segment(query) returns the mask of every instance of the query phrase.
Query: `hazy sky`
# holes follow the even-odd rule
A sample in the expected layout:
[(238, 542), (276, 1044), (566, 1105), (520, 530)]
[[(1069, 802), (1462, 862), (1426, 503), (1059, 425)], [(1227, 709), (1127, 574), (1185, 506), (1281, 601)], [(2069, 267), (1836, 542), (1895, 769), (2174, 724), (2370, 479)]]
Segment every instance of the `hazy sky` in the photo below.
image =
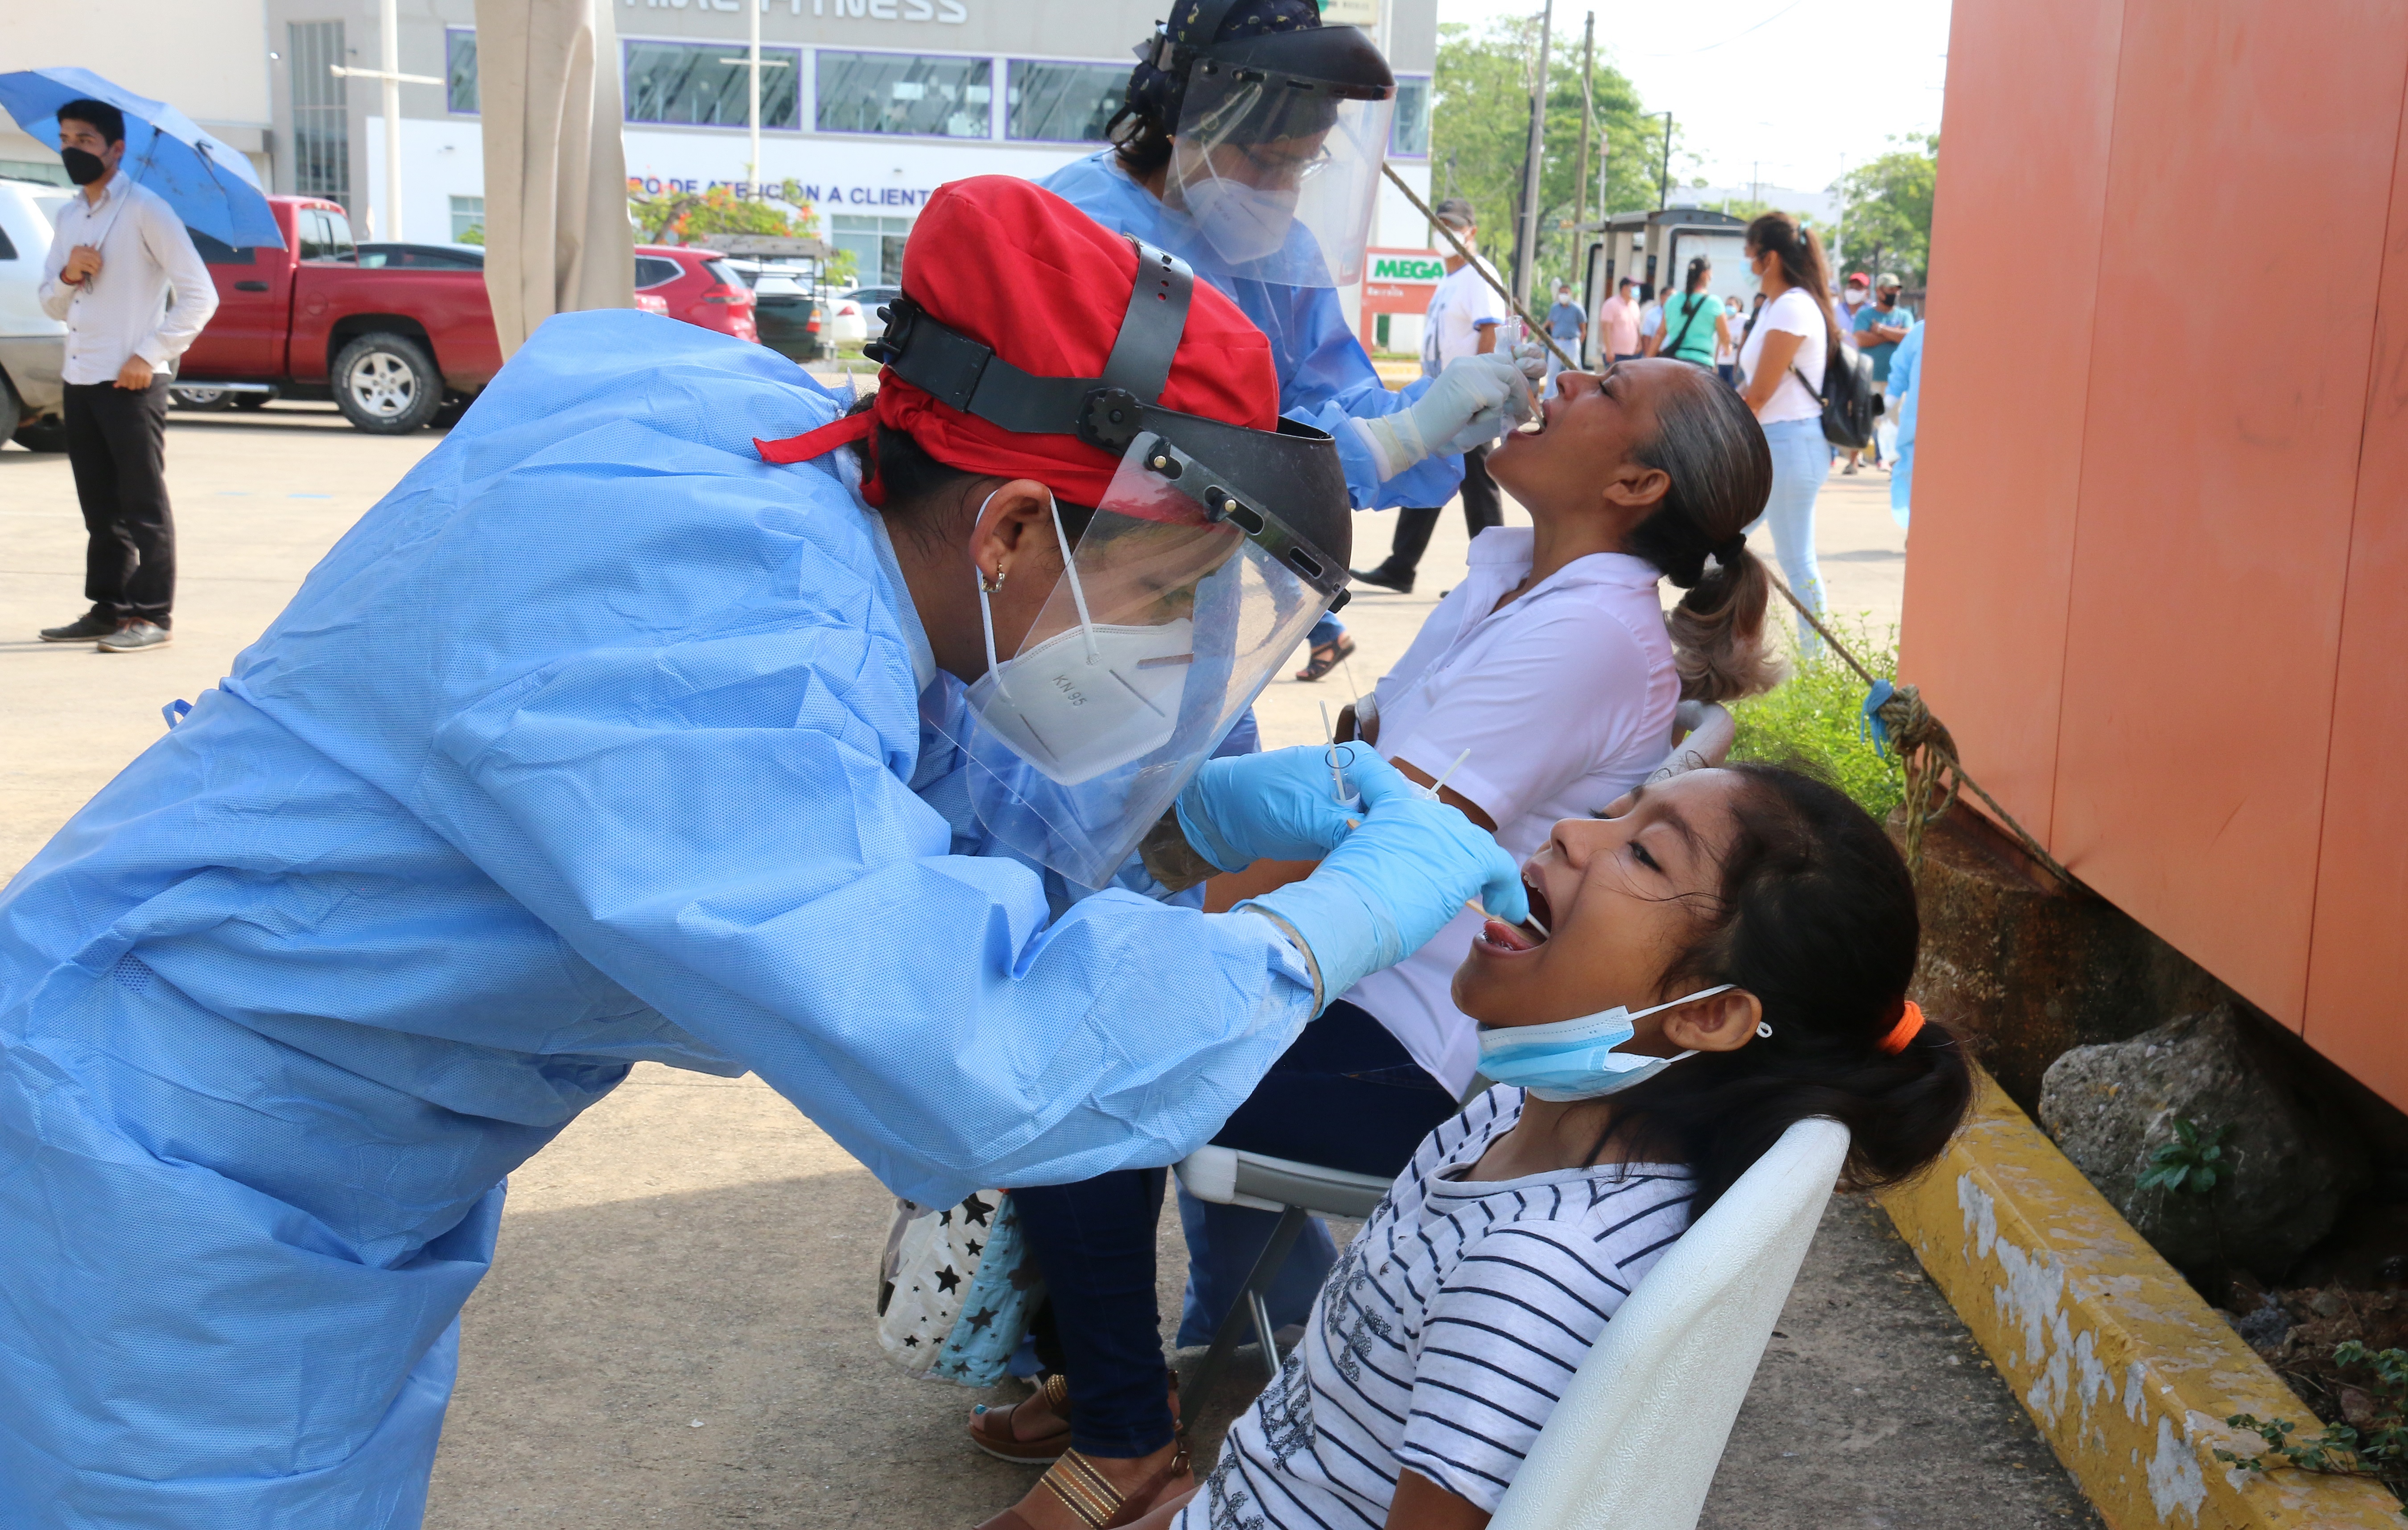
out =
[[(1940, 122), (1949, 17), (1948, 0), (1903, 0), (1873, 7), (1842, 0), (1681, 0), (1653, 7), (1592, 0), (1555, 0), (1555, 67), (1576, 66), (1584, 16), (1597, 11), (1600, 51), (1633, 79), (1649, 108), (1673, 110), (1676, 125), (1675, 174), (1684, 180), (1700, 175), (1715, 185), (1740, 185), (1751, 180), (1818, 191), (1851, 165), (1884, 152), (1887, 136), (1937, 130)], [(1540, 0), (1439, 0), (1440, 21), (1472, 24), (1517, 10), (1536, 14)]]

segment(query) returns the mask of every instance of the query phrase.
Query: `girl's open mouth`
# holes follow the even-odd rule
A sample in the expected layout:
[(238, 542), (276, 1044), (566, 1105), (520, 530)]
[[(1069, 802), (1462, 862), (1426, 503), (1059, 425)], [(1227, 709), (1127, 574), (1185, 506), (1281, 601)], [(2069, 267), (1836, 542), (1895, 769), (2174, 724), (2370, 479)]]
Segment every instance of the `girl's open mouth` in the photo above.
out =
[(1520, 925), (1510, 924), (1493, 916), (1487, 919), (1475, 941), (1476, 946), (1484, 947), (1498, 954), (1518, 954), (1537, 950), (1548, 940), (1553, 913), (1542, 891), (1526, 873), (1524, 880), (1530, 909), (1530, 918)]

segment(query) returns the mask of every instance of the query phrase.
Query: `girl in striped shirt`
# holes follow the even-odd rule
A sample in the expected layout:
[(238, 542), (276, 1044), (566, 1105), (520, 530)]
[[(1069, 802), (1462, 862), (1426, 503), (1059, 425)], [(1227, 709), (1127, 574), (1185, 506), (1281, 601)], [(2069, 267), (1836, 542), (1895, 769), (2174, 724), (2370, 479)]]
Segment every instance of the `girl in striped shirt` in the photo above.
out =
[(1903, 861), (1878, 824), (1836, 789), (1778, 766), (1696, 770), (1640, 788), (1591, 820), (1566, 820), (1524, 868), (1534, 917), (1528, 927), (1488, 921), (1454, 979), (1456, 1005), (1483, 1024), (1483, 1071), (1503, 1080), (1431, 1134), (1323, 1285), (1301, 1344), (1228, 1436), (1217, 1463), (1194, 1494), (1139, 1521), (1150, 1530), (1475, 1530), (1493, 1515), (1561, 1392), (1618, 1307), (1664, 1251), (1798, 1119), (1827, 1115), (1851, 1127), (1850, 1180), (1866, 1187), (1911, 1177), (1935, 1160), (1967, 1110), (1971, 1083), (1956, 1039), (1905, 1001), (1920, 929)]

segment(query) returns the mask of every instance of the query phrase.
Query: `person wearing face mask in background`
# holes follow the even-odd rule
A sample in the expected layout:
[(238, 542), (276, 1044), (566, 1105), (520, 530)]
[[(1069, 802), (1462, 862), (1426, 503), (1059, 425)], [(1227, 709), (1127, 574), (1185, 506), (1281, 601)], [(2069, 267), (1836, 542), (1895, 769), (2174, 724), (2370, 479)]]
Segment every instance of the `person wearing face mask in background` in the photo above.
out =
[(1727, 383), (1736, 386), (1737, 360), (1739, 350), (1744, 338), (1745, 317), (1740, 300), (1735, 294), (1726, 299), (1723, 325), (1715, 351), (1714, 365), (1718, 376)]
[(1598, 318), (1602, 347), (1606, 353), (1608, 366), (1614, 362), (1636, 359), (1640, 356), (1642, 342), (1640, 331), (1641, 313), (1640, 299), (1641, 284), (1635, 278), (1624, 277), (1618, 284), (1615, 296), (1601, 306)]
[[(1875, 282), (1875, 303), (1858, 310), (1853, 322), (1855, 343), (1870, 363), (1876, 393), (1885, 396), (1895, 353), (1915, 322), (1912, 310), (1900, 304), (1901, 284), (1898, 276), (1883, 273)], [(1885, 411), (1876, 416), (1875, 465), (1885, 466), (1894, 456), (1895, 416)]]
[[(1745, 230), (1744, 254), (1768, 301), (1750, 326), (1741, 350), (1741, 366), (1746, 377), (1741, 396), (1756, 413), (1772, 452), (1773, 481), (1762, 521), (1769, 525), (1784, 574), (1797, 597), (1819, 614), (1822, 602), (1814, 539), (1816, 502), (1828, 473), (1834, 450), (1821, 432), (1821, 392), (1835, 341), (1824, 253), (1815, 234), (1787, 212), (1760, 215)], [(1800, 616), (1798, 624), (1799, 652), (1810, 659), (1820, 652), (1820, 638)]]
[[(1547, 316), (1549, 333), (1563, 351), (1576, 359), (1581, 356), (1589, 319), (1569, 282), (1557, 283), (1555, 302)], [(1554, 396), (1555, 379), (1564, 364), (1551, 350), (1547, 356), (1545, 396)]]
[[(1314, 0), (1201, 0), (1180, 7), (1141, 48), (1122, 107), (1106, 128), (1112, 148), (1054, 172), (1039, 182), (1105, 225), (1175, 254), (1229, 296), (1270, 340), (1285, 416), (1326, 430), (1336, 440), (1354, 508), (1372, 509), (1443, 505), (1457, 490), (1464, 449), (1495, 439), (1512, 419), (1527, 418), (1531, 393), (1544, 370), (1535, 341), (1518, 357), (1484, 355), (1393, 393), (1379, 377), (1336, 295), (1359, 279), (1393, 116), (1395, 78), (1371, 40), (1354, 26), (1324, 26)], [(1310, 634), (1310, 659), (1297, 679), (1319, 680), (1354, 648), (1334, 615)]]
[[(1469, 358), (1491, 356), (1505, 318), (1504, 307), (1489, 279), (1496, 274), (1479, 255), (1475, 211), (1468, 200), (1454, 196), (1439, 203), (1432, 212), (1473, 255), (1469, 262), (1450, 249), (1444, 260), (1445, 274), (1434, 291), (1425, 317), (1422, 364), (1426, 376), (1441, 376)], [(1354, 581), (1401, 593), (1411, 593), (1419, 564), (1438, 523), (1441, 509), (1435, 505), (1400, 509), (1389, 555), (1373, 569), (1351, 571)], [(1485, 465), (1490, 448), (1484, 441), (1463, 451), (1460, 496), (1469, 538), (1502, 522), (1501, 499)]]
[(89, 536), (84, 594), (92, 606), (80, 619), (39, 632), (45, 643), (94, 643), (100, 651), (131, 653), (169, 643), (175, 582), (175, 536), (164, 469), (164, 422), (174, 363), (204, 328), (219, 305), (216, 289), (183, 223), (158, 194), (123, 175), (124, 119), (118, 107), (88, 98), (69, 103), (57, 112), (62, 158), (79, 192), (58, 215), (37, 293), (44, 313), (66, 324), (64, 409), (68, 453)]
[[(1870, 310), (1872, 305), (1869, 278), (1863, 273), (1852, 273), (1845, 279), (1838, 300), (1832, 305), (1836, 325), (1837, 343), (1853, 348), (1858, 344), (1857, 322), (1860, 315)], [(1846, 463), (1842, 471), (1843, 476), (1853, 476), (1860, 470), (1862, 453), (1860, 449), (1850, 449), (1846, 455)]]
[(1669, 278), (1665, 282), (1645, 290), (1647, 293), (1646, 305), (1642, 309), (1640, 322), (1641, 349), (1642, 354), (1652, 353), (1654, 348), (1651, 343), (1660, 333), (1664, 319), (1665, 302), (1671, 295)]

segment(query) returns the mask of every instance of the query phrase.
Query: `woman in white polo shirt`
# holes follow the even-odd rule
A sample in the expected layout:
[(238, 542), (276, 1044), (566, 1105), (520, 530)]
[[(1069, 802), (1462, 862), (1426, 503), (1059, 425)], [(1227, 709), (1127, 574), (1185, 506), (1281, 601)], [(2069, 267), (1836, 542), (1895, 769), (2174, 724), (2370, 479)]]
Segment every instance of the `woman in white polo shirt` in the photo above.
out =
[[(1817, 237), (1788, 213), (1763, 214), (1747, 225), (1745, 255), (1768, 300), (1750, 326), (1740, 354), (1743, 398), (1761, 424), (1772, 455), (1773, 483), (1765, 514), (1784, 574), (1798, 597), (1819, 613), (1823, 604), (1814, 543), (1814, 508), (1834, 453), (1821, 428), (1823, 382), (1836, 326), (1828, 293), (1828, 267)], [(1798, 623), (1799, 651), (1809, 657), (1819, 651), (1819, 639), (1801, 617)]]

